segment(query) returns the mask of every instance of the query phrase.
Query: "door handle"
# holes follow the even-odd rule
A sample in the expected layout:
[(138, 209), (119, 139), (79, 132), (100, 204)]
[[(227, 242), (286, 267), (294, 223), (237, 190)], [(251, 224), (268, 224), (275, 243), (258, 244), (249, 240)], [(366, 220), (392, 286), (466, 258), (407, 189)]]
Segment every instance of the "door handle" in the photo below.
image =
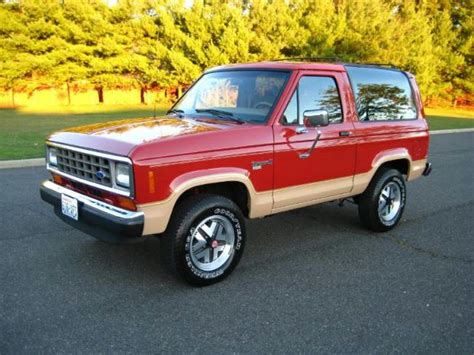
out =
[(340, 131), (339, 134), (340, 137), (347, 137), (351, 135), (351, 132), (349, 131)]

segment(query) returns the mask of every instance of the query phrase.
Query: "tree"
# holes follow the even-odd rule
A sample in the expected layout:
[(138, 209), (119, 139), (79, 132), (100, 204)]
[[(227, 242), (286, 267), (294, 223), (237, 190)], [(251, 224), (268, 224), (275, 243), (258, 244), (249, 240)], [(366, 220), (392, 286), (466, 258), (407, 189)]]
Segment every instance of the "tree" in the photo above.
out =
[(115, 6), (110, 7), (100, 0), (43, 0), (24, 0), (16, 2), (0, 2), (0, 87), (13, 92), (31, 90), (41, 87), (67, 87), (69, 99), (71, 87), (95, 87), (100, 101), (104, 101), (104, 88), (140, 88), (142, 103), (148, 88), (175, 89), (179, 92), (207, 68), (223, 64), (276, 59), (284, 57), (336, 57), (343, 61), (355, 62), (392, 63), (415, 74), (427, 103), (440, 97), (454, 104), (471, 100), (474, 87), (472, 38), (473, 28), (472, 0), (201, 0), (194, 0), (190, 8), (185, 0), (122, 0)]

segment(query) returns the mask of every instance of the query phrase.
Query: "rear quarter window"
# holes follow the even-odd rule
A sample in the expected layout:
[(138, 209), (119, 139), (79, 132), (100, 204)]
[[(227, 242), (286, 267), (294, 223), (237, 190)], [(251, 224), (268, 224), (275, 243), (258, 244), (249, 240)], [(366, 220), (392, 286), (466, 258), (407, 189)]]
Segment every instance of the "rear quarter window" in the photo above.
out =
[(351, 83), (355, 98), (355, 103), (360, 121), (378, 121), (401, 120), (411, 120), (417, 118), (417, 112), (414, 100), (411, 86), (407, 77), (403, 72), (396, 70), (350, 66), (346, 67)]

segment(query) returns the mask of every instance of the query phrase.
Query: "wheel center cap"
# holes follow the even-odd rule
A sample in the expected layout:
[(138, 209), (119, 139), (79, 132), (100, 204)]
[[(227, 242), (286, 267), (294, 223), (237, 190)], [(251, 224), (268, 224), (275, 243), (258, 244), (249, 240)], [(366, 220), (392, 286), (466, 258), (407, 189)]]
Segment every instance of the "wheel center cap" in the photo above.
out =
[(217, 247), (219, 243), (218, 242), (217, 240), (213, 240), (210, 245), (213, 249)]

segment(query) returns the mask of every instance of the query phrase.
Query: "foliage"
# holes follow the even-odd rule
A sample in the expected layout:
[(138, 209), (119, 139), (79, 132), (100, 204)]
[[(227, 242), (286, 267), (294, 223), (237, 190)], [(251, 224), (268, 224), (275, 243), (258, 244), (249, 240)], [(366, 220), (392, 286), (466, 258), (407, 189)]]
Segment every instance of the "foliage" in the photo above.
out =
[(105, 2), (97, 0), (23, 0), (0, 2), (0, 88), (16, 91), (31, 91), (44, 86), (93, 87), (99, 91), (108, 87), (175, 88), (188, 85), (207, 67), (229, 63), (268, 60), (286, 57), (336, 57), (343, 61), (382, 63), (392, 63), (415, 74), (427, 102), (438, 96), (455, 104), (463, 100), (471, 100), (474, 85), (472, 40), (473, 26), (473, 0), (196, 0), (192, 2), (181, 0), (120, 0), (116, 6), (107, 6)]

